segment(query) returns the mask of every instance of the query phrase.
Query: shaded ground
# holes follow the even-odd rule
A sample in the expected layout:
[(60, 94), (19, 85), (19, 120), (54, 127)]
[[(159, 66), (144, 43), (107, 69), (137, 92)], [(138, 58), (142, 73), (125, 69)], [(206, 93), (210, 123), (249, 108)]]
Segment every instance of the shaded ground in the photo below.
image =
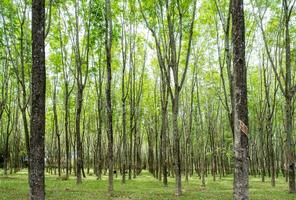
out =
[[(202, 199), (209, 200), (228, 200), (232, 199), (232, 177), (225, 177), (214, 182), (211, 177), (207, 177), (206, 188), (200, 187), (201, 181), (196, 177), (191, 178), (188, 183), (182, 182), (183, 186), (183, 195), (179, 198), (174, 197), (174, 179), (169, 179), (169, 186), (166, 188), (163, 187), (161, 182), (155, 179), (148, 172), (144, 172), (136, 179), (129, 181), (124, 185), (120, 183), (120, 177), (115, 178), (114, 187), (115, 190), (114, 197), (109, 198), (107, 194), (107, 177), (103, 177), (103, 181), (99, 181), (93, 176), (89, 176), (88, 178), (84, 179), (82, 185), (76, 185), (75, 177), (71, 177), (69, 181), (58, 180), (56, 176), (50, 175), (46, 175), (46, 199), (51, 200), (102, 200), (106, 199), (123, 200), (175, 200), (173, 199), (188, 200)], [(276, 187), (272, 188), (270, 185), (270, 180), (267, 178), (265, 183), (261, 183), (260, 178), (250, 177), (250, 199), (255, 200), (296, 200), (296, 195), (288, 194), (288, 185), (282, 177), (276, 181)], [(19, 200), (28, 199), (28, 189), (27, 172), (23, 171), (16, 174), (10, 175), (7, 178), (0, 174), (0, 200)]]

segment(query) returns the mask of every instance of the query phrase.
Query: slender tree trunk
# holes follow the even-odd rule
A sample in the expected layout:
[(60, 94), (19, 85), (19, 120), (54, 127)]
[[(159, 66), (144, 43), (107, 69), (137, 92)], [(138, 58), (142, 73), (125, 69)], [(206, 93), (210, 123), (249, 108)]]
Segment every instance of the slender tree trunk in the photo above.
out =
[[(158, 178), (159, 174), (159, 158), (158, 145), (159, 141), (158, 143), (158, 130), (156, 129), (154, 130), (155, 142), (155, 157), (154, 170), (154, 174), (155, 172), (154, 177), (157, 178)], [(155, 116), (155, 123), (157, 123), (157, 116)]]
[(59, 11), (59, 22), (58, 20), (59, 28), (59, 33), (60, 47), (62, 59), (63, 76), (64, 80), (64, 85), (65, 89), (64, 94), (64, 105), (65, 113), (64, 118), (65, 138), (65, 144), (66, 164), (66, 180), (68, 179), (69, 175), (69, 171), (71, 160), (70, 156), (69, 132), (69, 100), (71, 91), (69, 91), (69, 77), (68, 68), (66, 64), (66, 60), (65, 59), (66, 55), (62, 36), (60, 20), (61, 16)]
[(101, 180), (102, 169), (103, 163), (102, 158), (103, 160), (102, 151), (102, 111), (103, 107), (102, 92), (102, 84), (103, 72), (101, 68), (101, 56), (99, 56), (99, 77), (98, 82), (96, 79), (95, 82), (96, 86), (97, 102), (98, 115), (97, 124), (97, 141), (96, 148), (97, 154), (96, 158), (98, 159), (97, 164), (97, 179)]
[[(275, 109), (275, 100), (277, 92), (277, 88), (278, 88), (275, 83), (275, 86), (273, 100), (273, 105), (271, 105), (270, 86), (270, 80), (268, 80), (268, 76), (269, 77), (267, 74), (268, 65), (264, 70), (264, 77), (265, 95), (267, 108), (266, 125), (267, 139), (267, 143), (269, 147), (268, 149), (269, 159), (269, 169), (271, 173), (271, 184), (274, 188), (275, 184), (275, 169), (274, 150), (274, 145), (272, 140), (273, 134), (273, 124), (272, 122)], [(264, 64), (264, 59), (263, 62)]]
[(76, 127), (76, 151), (77, 155), (76, 164), (76, 173), (77, 179), (76, 183), (79, 184), (82, 182), (82, 176), (81, 178), (82, 168), (82, 145), (80, 131), (80, 122), (82, 106), (82, 88), (80, 87), (77, 92), (76, 107), (76, 119), (75, 123), (76, 123), (75, 129)]
[(112, 109), (111, 88), (112, 77), (111, 64), (112, 64), (111, 59), (112, 37), (112, 24), (111, 5), (110, 0), (106, 0), (105, 3), (105, 25), (106, 29), (105, 38), (105, 42), (107, 71), (107, 75), (106, 96), (106, 100), (107, 120), (107, 124), (108, 146), (108, 172), (109, 170), (108, 179), (108, 191), (109, 195), (113, 195), (113, 141), (113, 137), (112, 116)]
[[(5, 100), (9, 101), (6, 103), (6, 108), (5, 110), (7, 119), (6, 132), (5, 130), (6, 134), (4, 136), (4, 147), (3, 164), (3, 169), (5, 177), (7, 175), (8, 167), (8, 163), (10, 155), (9, 148), (9, 140), (11, 133), (13, 129), (10, 130), (11, 122), (12, 124), (11, 108), (12, 96), (11, 91), (9, 95), (8, 90), (9, 86), (12, 88), (9, 84), (9, 80), (7, 80), (7, 85), (5, 85), (6, 87), (5, 95), (7, 99)], [(3, 136), (3, 132), (1, 130), (2, 134)], [(5, 77), (6, 79), (9, 77)], [(8, 97), (9, 96), (9, 99)]]
[(60, 139), (60, 135), (59, 131), (58, 120), (56, 104), (56, 91), (57, 85), (57, 81), (55, 78), (54, 82), (54, 86), (53, 99), (53, 110), (54, 114), (55, 134), (57, 138), (57, 144), (58, 150), (57, 148), (58, 153), (57, 157), (58, 165), (58, 175), (60, 178), (61, 174), (61, 151), (60, 146), (61, 148)]
[(167, 86), (164, 82), (164, 78), (165, 79), (163, 76), (162, 87), (162, 101), (161, 99), (162, 112), (161, 117), (162, 115), (161, 136), (161, 141), (162, 147), (161, 146), (162, 161), (161, 159), (162, 166), (163, 180), (163, 184), (166, 188), (168, 185), (168, 180), (167, 175), (168, 177), (168, 171), (167, 167), (168, 163), (167, 156), (167, 136), (168, 118), (167, 110), (168, 102), (168, 95)]
[(79, 37), (79, 18), (78, 16), (79, 2), (80, 1), (76, 0), (75, 5), (75, 20), (76, 24), (75, 31), (75, 37), (76, 41), (75, 46), (75, 60), (77, 76), (77, 85), (76, 102), (75, 117), (76, 115), (75, 124), (76, 144), (76, 153), (77, 151), (76, 158), (76, 174), (77, 178), (76, 183), (78, 184), (82, 183), (81, 173), (82, 169), (82, 146), (80, 130), (81, 112), (82, 111), (83, 95), (82, 74), (81, 67), (80, 49), (79, 42), (80, 44)]
[(65, 148), (66, 154), (66, 179), (70, 178), (69, 177), (70, 169), (69, 171), (70, 165), (69, 167), (69, 162), (71, 162), (70, 152), (69, 143), (69, 133), (68, 129), (69, 125), (69, 107), (68, 84), (66, 84), (65, 91), (65, 106), (64, 104), (65, 112), (65, 116), (64, 118), (65, 122), (64, 127), (65, 125), (65, 138), (66, 150)]
[(5, 142), (4, 153), (3, 160), (4, 158), (3, 165), (4, 174), (6, 177), (7, 173), (8, 167), (9, 153), (10, 155), (9, 150), (9, 139), (10, 135), (11, 131), (10, 133), (11, 118), (10, 107), (9, 110), (7, 114), (7, 120), (8, 118), (6, 129), (6, 133)]
[(123, 67), (122, 68), (122, 81), (121, 85), (122, 93), (122, 121), (123, 147), (123, 154), (122, 173), (122, 183), (125, 183), (126, 181), (126, 176), (127, 158), (127, 146), (126, 119), (126, 99), (127, 95), (125, 93), (125, 79), (126, 61), (126, 36), (124, 32), (125, 31), (124, 26), (125, 25), (123, 21), (122, 24), (122, 36), (121, 40), (122, 56)]
[[(23, 16), (21, 23), (20, 32), (21, 30), (20, 39), (20, 50), (21, 68), (21, 81), (19, 81), (21, 87), (22, 95), (22, 102), (21, 109), (24, 129), (25, 135), (25, 141), (28, 158), (29, 161), (30, 159), (30, 138), (29, 127), (27, 117), (27, 100), (27, 96), (25, 84), (25, 62), (24, 49), (25, 51), (24, 44), (24, 32), (23, 28), (25, 20), (25, 16)], [(30, 166), (28, 166), (28, 171), (30, 170)]]
[[(20, 109), (16, 108), (15, 120), (14, 135), (14, 149), (15, 153), (14, 160), (14, 173), (18, 172), (20, 168), (20, 159), (19, 155), (20, 149), (20, 145), (21, 137), (19, 127), (19, 110)], [(19, 104), (19, 94), (18, 92), (18, 97), (17, 104)], [(1, 118), (0, 116), (0, 120), (1, 122)]]
[[(189, 124), (189, 129), (187, 134), (186, 137), (186, 142), (187, 146), (186, 149), (187, 153), (186, 158), (185, 157), (187, 163), (186, 178), (186, 182), (188, 182), (188, 179), (190, 167), (191, 166), (189, 162), (193, 160), (189, 158), (192, 156), (191, 150), (192, 151), (193, 144), (192, 139), (192, 130), (193, 114), (193, 110), (194, 92), (195, 84), (196, 70), (196, 66), (194, 69), (193, 76), (194, 76), (191, 83), (191, 89), (190, 106)], [(190, 173), (190, 177), (192, 174), (193, 173)]]
[(138, 146), (137, 145), (137, 132), (136, 125), (137, 121), (136, 116), (136, 79), (136, 73), (134, 61), (134, 57), (135, 41), (133, 41), (132, 44), (132, 50), (130, 55), (131, 55), (132, 62), (131, 62), (133, 66), (132, 69), (132, 83), (134, 84), (132, 88), (133, 90), (132, 95), (133, 95), (132, 99), (133, 98), (133, 119), (132, 123), (133, 123), (132, 127), (133, 127), (133, 147), (133, 178), (136, 178), (136, 176), (137, 156), (136, 158)]
[[(133, 140), (134, 122), (135, 113), (134, 102), (134, 90), (133, 88), (135, 87), (133, 78), (130, 78), (130, 87), (129, 85), (130, 92), (129, 96), (130, 106), (130, 111), (129, 130), (130, 134), (129, 132), (129, 180), (133, 179), (132, 178), (133, 159), (133, 149), (136, 147), (133, 147)], [(132, 54), (131, 41), (130, 44), (130, 66), (131, 64), (130, 71), (130, 76), (134, 75), (133, 74), (133, 72), (132, 68), (134, 67), (132, 63)]]
[[(28, 158), (29, 161), (30, 159), (30, 136), (28, 124), (26, 109), (25, 108), (21, 108), (23, 123), (24, 130), (25, 134), (26, 147)], [(28, 171), (30, 171), (30, 161), (28, 164)]]
[(174, 141), (173, 145), (174, 161), (175, 172), (176, 190), (176, 196), (180, 196), (182, 194), (181, 177), (181, 167), (180, 148), (180, 142), (178, 130), (178, 119), (179, 101), (179, 92), (176, 92), (172, 103), (173, 109), (172, 107), (173, 112), (172, 115), (173, 113), (172, 119), (173, 117), (173, 135)]
[[(220, 51), (220, 47), (218, 44), (219, 61), (220, 71), (220, 75), (222, 83), (223, 93), (224, 93), (225, 105), (229, 122), (230, 124), (233, 137), (234, 139), (234, 131), (233, 120), (234, 115), (233, 113), (234, 109), (234, 105), (233, 84), (233, 76), (231, 66), (231, 62), (230, 41), (230, 24), (231, 14), (232, 0), (229, 1), (229, 7), (227, 15), (227, 19), (226, 17), (224, 17), (218, 4), (220, 2), (216, 0), (215, 0), (215, 4), (218, 11), (218, 14), (220, 18), (220, 20), (222, 24), (225, 37), (224, 42), (224, 47), (226, 59), (225, 58), (227, 74), (229, 84), (230, 96), (230, 107), (229, 104), (228, 96), (227, 94), (223, 68), (224, 68), (224, 63), (222, 63), (222, 61)], [(219, 30), (217, 26), (217, 28), (217, 41), (219, 40), (218, 36)], [(218, 25), (217, 22), (216, 25)]]
[[(81, 176), (82, 171), (83, 173), (84, 178), (85, 176), (83, 168), (83, 150), (82, 145), (80, 125), (81, 115), (83, 103), (83, 94), (88, 74), (88, 68), (89, 64), (88, 60), (89, 54), (89, 37), (90, 21), (88, 21), (87, 28), (87, 40), (85, 48), (85, 60), (82, 59), (80, 51), (79, 26), (79, 21), (80, 23), (79, 16), (79, 0), (76, 0), (75, 5), (75, 53), (76, 75), (77, 88), (76, 101), (76, 109), (75, 113), (76, 117), (75, 125), (76, 137), (77, 167), (76, 171), (78, 172), (76, 174), (77, 178), (76, 183), (78, 184), (82, 183)], [(82, 64), (84, 63), (86, 64), (86, 68), (84, 76), (83, 75), (82, 68)], [(91, 6), (91, 1), (89, 1), (89, 6)]]
[[(132, 171), (133, 155), (132, 157), (133, 153), (132, 154), (133, 146), (133, 142), (132, 144), (133, 138), (133, 112), (132, 114), (133, 107), (131, 103), (130, 105), (130, 123), (129, 127), (130, 131), (129, 138), (129, 167), (128, 165), (129, 170), (128, 175), (129, 173), (129, 180), (133, 179), (132, 178)], [(131, 99), (130, 98), (130, 103), (133, 102), (132, 99), (132, 97), (130, 97)], [(132, 87), (132, 86), (133, 85), (129, 86)]]

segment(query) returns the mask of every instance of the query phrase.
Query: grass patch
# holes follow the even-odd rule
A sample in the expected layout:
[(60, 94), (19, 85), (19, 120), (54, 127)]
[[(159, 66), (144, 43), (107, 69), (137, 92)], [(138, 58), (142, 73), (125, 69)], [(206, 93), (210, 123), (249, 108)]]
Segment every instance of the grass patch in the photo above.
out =
[[(174, 179), (169, 178), (169, 187), (163, 187), (161, 182), (152, 177), (150, 174), (144, 171), (140, 176), (133, 180), (127, 180), (127, 184), (122, 184), (120, 177), (114, 179), (114, 193), (113, 197), (109, 197), (107, 193), (107, 178), (105, 175), (102, 180), (96, 180), (96, 177), (90, 176), (84, 179), (82, 185), (76, 185), (76, 180), (74, 176), (71, 176), (69, 180), (66, 181), (57, 179), (57, 176), (46, 174), (46, 199), (51, 200), (92, 200), (96, 199), (103, 200), (107, 199), (118, 200), (172, 200), (176, 199), (187, 200), (197, 199), (214, 200), (227, 200), (232, 199), (232, 188), (233, 180), (231, 176), (226, 177), (213, 181), (212, 177), (208, 177), (207, 179), (205, 188), (201, 187), (201, 182), (198, 177), (194, 177), (190, 178), (189, 183), (182, 182), (183, 186), (183, 194), (180, 198), (176, 198), (174, 194)], [(271, 187), (270, 179), (266, 178), (266, 182), (261, 182), (261, 178), (250, 177), (250, 199), (255, 200), (296, 200), (296, 195), (288, 194), (288, 185), (283, 178), (276, 179), (276, 187)], [(27, 171), (21, 171), (17, 173), (7, 176), (0, 175), (0, 200), (19, 200), (28, 199), (28, 186)]]

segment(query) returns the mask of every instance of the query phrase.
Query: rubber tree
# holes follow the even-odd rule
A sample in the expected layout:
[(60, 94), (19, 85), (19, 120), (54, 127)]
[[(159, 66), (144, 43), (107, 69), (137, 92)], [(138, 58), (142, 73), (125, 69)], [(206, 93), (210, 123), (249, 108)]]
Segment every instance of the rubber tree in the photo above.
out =
[(44, 170), (45, 162), (44, 164), (45, 150), (44, 140), (45, 138), (45, 103), (46, 81), (45, 56), (45, 0), (33, 0), (32, 5), (32, 60), (31, 83), (31, 108), (30, 131), (30, 163), (29, 178), (30, 194), (29, 196), (31, 200), (40, 200), (45, 199), (45, 187)]
[(235, 163), (234, 174), (234, 200), (244, 200), (249, 199), (248, 188), (248, 127), (248, 118), (247, 95), (247, 71), (245, 59), (245, 28), (244, 11), (243, 0), (232, 0), (232, 29), (233, 51), (233, 66), (234, 88), (234, 96), (235, 100), (234, 109), (234, 159)]

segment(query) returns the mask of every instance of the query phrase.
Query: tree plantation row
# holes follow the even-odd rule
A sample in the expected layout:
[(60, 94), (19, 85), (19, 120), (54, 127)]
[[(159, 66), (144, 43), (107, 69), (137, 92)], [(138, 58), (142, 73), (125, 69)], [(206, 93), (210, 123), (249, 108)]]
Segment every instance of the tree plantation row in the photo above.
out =
[(276, 187), (278, 177), (285, 177), (289, 193), (296, 193), (295, 180), (295, 86), (296, 57), (295, 0), (109, 0), (1, 0), (0, 5), (0, 163), (5, 177), (27, 168), (30, 189), (29, 199), (45, 199), (45, 172), (56, 175), (63, 180), (68, 180), (70, 176), (76, 176), (76, 184), (83, 184), (83, 178), (95, 175), (100, 182), (103, 176), (108, 174), (108, 191), (111, 196), (114, 192), (113, 185), (114, 176), (120, 177), (122, 184), (137, 178), (144, 170), (148, 171), (166, 187), (170, 176), (175, 179), (175, 196), (182, 196), (183, 181), (190, 183), (190, 177), (199, 176), (201, 186), (206, 187), (206, 179), (220, 179), (228, 175), (233, 176), (233, 200), (249, 200), (249, 176), (260, 176), (263, 183), (268, 176), (271, 180), (270, 187)]

